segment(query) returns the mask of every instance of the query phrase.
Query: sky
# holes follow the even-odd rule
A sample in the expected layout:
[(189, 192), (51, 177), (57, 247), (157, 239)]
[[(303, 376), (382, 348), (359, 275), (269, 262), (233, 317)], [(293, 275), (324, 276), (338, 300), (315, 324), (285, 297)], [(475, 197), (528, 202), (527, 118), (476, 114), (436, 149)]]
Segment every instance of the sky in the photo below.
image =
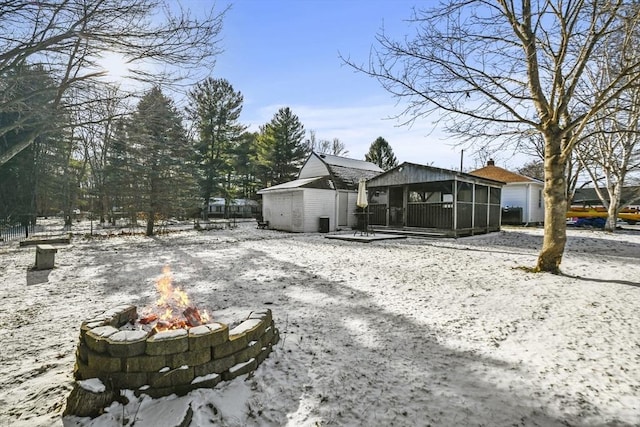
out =
[[(384, 27), (384, 32), (400, 38), (412, 31), (408, 19), (417, 0), (238, 0), (230, 3), (218, 2), (218, 7), (231, 6), (225, 17), (222, 38), (222, 52), (210, 77), (227, 79), (245, 97), (241, 121), (254, 131), (271, 120), (280, 107), (288, 106), (297, 115), (307, 131), (315, 131), (317, 140), (340, 139), (348, 151), (347, 157), (362, 159), (373, 141), (380, 136), (389, 142), (399, 162), (406, 161), (456, 170), (460, 168), (462, 147), (455, 144), (456, 140), (436, 127), (430, 117), (414, 122), (411, 127), (400, 125), (402, 120), (394, 119), (403, 109), (403, 105), (382, 88), (380, 83), (346, 65), (340, 56), (351, 58), (355, 63), (367, 63), (377, 33)], [(466, 148), (462, 163), (466, 171), (482, 166)], [(520, 167), (525, 161), (505, 158), (508, 163), (499, 166)], [(422, 6), (431, 4), (422, 0)]]

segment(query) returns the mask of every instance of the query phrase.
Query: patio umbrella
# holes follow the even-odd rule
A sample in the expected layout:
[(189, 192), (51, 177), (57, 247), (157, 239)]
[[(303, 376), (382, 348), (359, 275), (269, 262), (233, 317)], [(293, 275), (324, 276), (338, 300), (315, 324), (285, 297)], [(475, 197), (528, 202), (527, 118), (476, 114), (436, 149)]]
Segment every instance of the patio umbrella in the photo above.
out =
[(357, 198), (356, 205), (363, 210), (363, 219), (362, 223), (363, 229), (362, 231), (368, 232), (368, 214), (365, 209), (367, 208), (368, 204), (366, 188), (366, 182), (364, 178), (361, 178), (359, 181)]
[(364, 178), (361, 178), (359, 181), (357, 198), (356, 205), (359, 207), (363, 209), (367, 207), (368, 203), (366, 191), (366, 182)]

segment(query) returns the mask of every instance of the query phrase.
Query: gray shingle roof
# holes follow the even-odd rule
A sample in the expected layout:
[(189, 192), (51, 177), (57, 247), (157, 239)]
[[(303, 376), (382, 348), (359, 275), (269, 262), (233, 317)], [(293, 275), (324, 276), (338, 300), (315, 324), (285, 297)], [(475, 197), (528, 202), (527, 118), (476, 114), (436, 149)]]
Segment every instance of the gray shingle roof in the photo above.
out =
[(329, 189), (334, 189), (333, 184), (327, 175), (323, 177), (317, 177), (300, 179), (288, 182), (263, 189), (257, 192), (257, 194), (263, 194), (267, 192), (283, 190), (289, 190), (297, 188), (306, 188)]
[(376, 176), (384, 172), (382, 169), (373, 163), (365, 161), (324, 154), (319, 154), (320, 159), (324, 162), (335, 184), (336, 188), (340, 189), (355, 190), (357, 189), (360, 178), (367, 180)]

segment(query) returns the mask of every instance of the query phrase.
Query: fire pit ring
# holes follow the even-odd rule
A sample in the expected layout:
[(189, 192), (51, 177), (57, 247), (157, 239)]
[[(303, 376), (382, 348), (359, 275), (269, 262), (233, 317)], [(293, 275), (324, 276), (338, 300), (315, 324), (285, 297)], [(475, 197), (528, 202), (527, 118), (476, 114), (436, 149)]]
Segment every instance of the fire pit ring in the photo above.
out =
[(98, 378), (110, 389), (132, 389), (137, 394), (146, 394), (154, 398), (174, 394), (182, 395), (197, 388), (213, 388), (221, 381), (227, 381), (256, 369), (268, 356), (279, 340), (279, 333), (273, 322), (271, 309), (263, 309), (250, 312), (246, 319), (230, 330), (227, 324), (215, 322), (189, 328), (167, 330), (154, 333), (141, 330), (121, 330), (122, 327), (138, 319), (137, 308), (131, 305), (117, 307), (82, 323), (73, 376), (77, 381)]

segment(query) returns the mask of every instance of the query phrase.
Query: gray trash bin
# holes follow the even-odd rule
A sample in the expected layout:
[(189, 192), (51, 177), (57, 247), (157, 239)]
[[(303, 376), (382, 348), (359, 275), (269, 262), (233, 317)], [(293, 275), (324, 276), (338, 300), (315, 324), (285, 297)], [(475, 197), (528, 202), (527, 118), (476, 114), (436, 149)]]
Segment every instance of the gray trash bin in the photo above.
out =
[(329, 232), (330, 224), (330, 218), (327, 216), (322, 216), (320, 217), (319, 218), (319, 232), (323, 233), (327, 233)]

